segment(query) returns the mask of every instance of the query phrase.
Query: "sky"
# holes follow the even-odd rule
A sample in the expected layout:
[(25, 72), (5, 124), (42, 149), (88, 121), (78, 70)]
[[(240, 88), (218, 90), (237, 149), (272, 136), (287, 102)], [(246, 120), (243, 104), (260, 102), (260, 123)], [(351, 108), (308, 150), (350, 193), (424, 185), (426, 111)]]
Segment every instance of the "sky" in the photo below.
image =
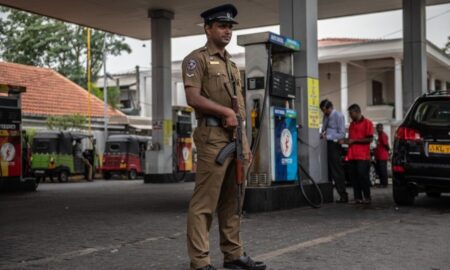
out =
[[(402, 11), (394, 11), (322, 20), (318, 21), (318, 39), (333, 37), (383, 39), (402, 38)], [(133, 70), (137, 64), (144, 69), (150, 67), (151, 59), (151, 42), (129, 38), (125, 39), (132, 49), (132, 53), (114, 57), (108, 57), (107, 66), (107, 72), (113, 74), (121, 73)], [(450, 4), (440, 5), (427, 7), (426, 13), (427, 19), (427, 26), (426, 33), (427, 39), (442, 49), (448, 41), (450, 34)], [(172, 39), (172, 57), (174, 61), (182, 59), (193, 50), (205, 45), (206, 39), (204, 35), (197, 35), (188, 37), (176, 38)], [(230, 53), (235, 53), (244, 52), (244, 48), (236, 45), (236, 36), (242, 34), (269, 31), (279, 33), (279, 26), (257, 28), (234, 31), (233, 38), (227, 48)]]

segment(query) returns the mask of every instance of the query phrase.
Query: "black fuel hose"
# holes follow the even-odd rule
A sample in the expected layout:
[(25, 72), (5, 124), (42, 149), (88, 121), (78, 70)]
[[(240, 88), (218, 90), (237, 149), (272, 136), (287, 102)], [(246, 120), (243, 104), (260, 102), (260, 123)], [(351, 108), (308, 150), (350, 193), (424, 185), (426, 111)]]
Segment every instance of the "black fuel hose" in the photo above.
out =
[(300, 172), (298, 181), (302, 194), (306, 201), (312, 208), (316, 208), (317, 209), (322, 207), (323, 203), (323, 195), (320, 188), (316, 182), (309, 174), (299, 162), (298, 165), (298, 166), (308, 178), (311, 181), (319, 196), (319, 202), (317, 203), (313, 202), (309, 196), (307, 195), (303, 184), (301, 179), (300, 178)]
[[(298, 168), (301, 169), (306, 176), (312, 183), (312, 184), (316, 190), (319, 197), (319, 201), (318, 203), (314, 203), (307, 195), (300, 177), (300, 170), (298, 171), (298, 175), (299, 181), (298, 179), (299, 186), (304, 197), (307, 202), (311, 207), (316, 208), (321, 208), (323, 204), (324, 198), (323, 200), (323, 195), (320, 188), (317, 183), (300, 163), (298, 163)], [(315, 149), (313, 148), (317, 148), (321, 145), (319, 145), (315, 147), (310, 146), (309, 144), (305, 142), (298, 136), (297, 135), (297, 139), (299, 143), (306, 146)]]

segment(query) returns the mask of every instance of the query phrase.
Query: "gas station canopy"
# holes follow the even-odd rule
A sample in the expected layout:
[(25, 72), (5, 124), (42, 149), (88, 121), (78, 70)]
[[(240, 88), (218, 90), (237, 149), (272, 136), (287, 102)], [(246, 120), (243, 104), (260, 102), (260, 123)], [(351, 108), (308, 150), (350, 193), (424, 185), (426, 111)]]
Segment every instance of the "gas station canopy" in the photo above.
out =
[[(278, 0), (263, 0), (243, 1), (231, 0), (227, 1), (219, 0), (167, 0), (163, 1), (149, 0), (134, 0), (122, 1), (100, 0), (82, 0), (78, 1), (68, 0), (41, 0), (37, 1), (21, 0), (0, 0), (0, 5), (8, 6), (14, 8), (27, 11), (61, 20), (143, 40), (151, 38), (150, 27), (150, 20), (148, 16), (148, 9), (162, 9), (174, 12), (175, 17), (172, 23), (172, 37), (178, 37), (199, 34), (203, 34), (202, 21), (199, 14), (206, 9), (228, 2), (233, 3), (239, 10), (238, 18), (239, 23), (235, 29), (242, 29), (279, 24)], [(322, 19), (402, 9), (402, 0), (318, 0), (318, 18)], [(448, 3), (448, 0), (426, 0), (427, 5), (434, 5)]]

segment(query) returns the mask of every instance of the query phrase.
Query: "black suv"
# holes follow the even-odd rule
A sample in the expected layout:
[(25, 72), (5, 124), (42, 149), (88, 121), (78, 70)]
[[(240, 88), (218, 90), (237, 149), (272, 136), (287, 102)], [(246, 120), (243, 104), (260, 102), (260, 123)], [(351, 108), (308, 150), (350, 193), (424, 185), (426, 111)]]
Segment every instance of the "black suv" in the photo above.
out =
[(416, 100), (410, 109), (401, 125), (397, 130), (394, 143), (392, 162), (393, 180), (393, 197), (396, 204), (401, 205), (412, 205), (416, 196), (421, 192), (425, 192), (429, 197), (438, 197), (443, 193), (450, 192), (450, 91), (442, 91), (424, 95)]

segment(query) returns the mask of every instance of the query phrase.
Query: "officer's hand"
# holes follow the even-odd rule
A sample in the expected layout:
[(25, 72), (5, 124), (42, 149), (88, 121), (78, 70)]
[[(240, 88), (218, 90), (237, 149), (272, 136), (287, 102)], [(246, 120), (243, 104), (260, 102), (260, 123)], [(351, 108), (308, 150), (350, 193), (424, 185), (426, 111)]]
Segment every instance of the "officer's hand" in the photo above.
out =
[(231, 113), (227, 114), (224, 119), (224, 127), (227, 128), (233, 128), (237, 126), (238, 124), (237, 118), (235, 113), (232, 109), (231, 111), (230, 109)]

